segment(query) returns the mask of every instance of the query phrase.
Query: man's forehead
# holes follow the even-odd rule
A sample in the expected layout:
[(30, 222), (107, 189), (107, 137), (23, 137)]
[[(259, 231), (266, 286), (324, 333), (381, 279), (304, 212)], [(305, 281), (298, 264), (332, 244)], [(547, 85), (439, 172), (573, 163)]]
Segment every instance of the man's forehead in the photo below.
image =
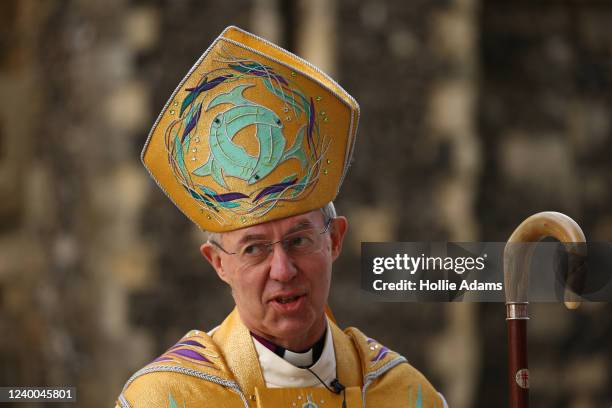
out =
[(265, 235), (277, 231), (284, 232), (301, 225), (305, 226), (310, 225), (314, 226), (319, 224), (320, 219), (322, 215), (321, 211), (318, 209), (310, 212), (264, 223), (229, 232), (228, 232), (223, 235), (234, 237), (238, 239), (244, 236), (251, 235)]

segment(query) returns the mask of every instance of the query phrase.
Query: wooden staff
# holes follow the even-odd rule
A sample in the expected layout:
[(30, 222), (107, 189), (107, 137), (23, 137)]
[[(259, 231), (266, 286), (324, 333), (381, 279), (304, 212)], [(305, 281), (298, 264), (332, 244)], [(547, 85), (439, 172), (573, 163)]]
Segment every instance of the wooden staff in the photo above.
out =
[[(531, 216), (521, 223), (515, 230), (510, 237), (504, 251), (504, 274), (508, 331), (509, 362), (508, 366), (510, 395), (509, 394), (510, 408), (528, 408), (529, 374), (527, 360), (527, 346), (526, 342), (528, 314), (527, 309), (528, 302), (529, 266), (535, 245), (521, 245), (517, 243), (535, 243), (547, 237), (552, 237), (565, 243), (565, 247), (570, 256), (574, 255), (583, 260), (586, 254), (585, 246), (578, 243), (585, 243), (585, 237), (579, 225), (566, 215), (556, 212), (542, 212)], [(566, 293), (565, 303), (568, 308), (575, 309), (579, 304), (568, 289)], [(570, 267), (570, 281), (572, 271)]]

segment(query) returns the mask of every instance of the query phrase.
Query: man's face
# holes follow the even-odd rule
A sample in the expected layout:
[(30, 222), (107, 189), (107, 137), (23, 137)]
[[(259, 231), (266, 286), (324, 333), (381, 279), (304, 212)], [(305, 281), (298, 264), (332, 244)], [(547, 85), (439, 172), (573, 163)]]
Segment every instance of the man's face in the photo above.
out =
[[(309, 213), (270, 222), (222, 234), (220, 245), (229, 252), (253, 251), (250, 245), (265, 242), (274, 242), (288, 238), (283, 246), (280, 242), (272, 246), (272, 252), (256, 264), (244, 263), (244, 256), (227, 254), (211, 243), (202, 244), (201, 251), (214, 268), (222, 280), (229, 284), (242, 321), (254, 333), (290, 350), (299, 351), (310, 347), (321, 337), (325, 327), (325, 309), (330, 287), (332, 264), (341, 252), (343, 238), (347, 227), (347, 221), (343, 216), (332, 220), (328, 233), (318, 234), (326, 228), (321, 211), (316, 210)], [(300, 255), (301, 235), (315, 233), (318, 244), (315, 251), (306, 255)], [(291, 250), (293, 244), (297, 250)]]

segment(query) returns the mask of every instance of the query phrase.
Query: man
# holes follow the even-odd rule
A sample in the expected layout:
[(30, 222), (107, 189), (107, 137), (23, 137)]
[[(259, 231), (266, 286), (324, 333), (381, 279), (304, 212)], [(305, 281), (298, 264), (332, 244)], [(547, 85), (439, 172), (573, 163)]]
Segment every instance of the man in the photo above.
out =
[(443, 407), (447, 405), (427, 380), (402, 357), (354, 328), (340, 331), (327, 307), (333, 261), (340, 255), (348, 223), (345, 217), (337, 216), (332, 203), (350, 164), (358, 117), (358, 106), (351, 96), (321, 71), (290, 53), (238, 28), (228, 27), (208, 49), (177, 88), (154, 125), (143, 152), (143, 162), (163, 190), (184, 213), (203, 229), (211, 232), (200, 250), (222, 280), (230, 286), (236, 307), (221, 325), (208, 332), (191, 331), (171, 348), (128, 380), (116, 404), (121, 407), (370, 407)]

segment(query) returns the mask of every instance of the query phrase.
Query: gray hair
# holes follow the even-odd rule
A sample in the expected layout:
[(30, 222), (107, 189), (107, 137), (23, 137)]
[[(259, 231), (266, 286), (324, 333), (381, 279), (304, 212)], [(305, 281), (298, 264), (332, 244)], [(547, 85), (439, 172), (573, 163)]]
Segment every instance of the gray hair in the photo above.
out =
[[(330, 201), (323, 207), (319, 209), (323, 215), (324, 222), (326, 225), (328, 221), (337, 217), (337, 213), (334, 204)], [(207, 242), (214, 241), (221, 242), (222, 234), (224, 233), (207, 232)]]
[(330, 200), (325, 206), (320, 209), (324, 217), (324, 223), (326, 223), (331, 219), (333, 219), (337, 217), (337, 213), (334, 204)]

